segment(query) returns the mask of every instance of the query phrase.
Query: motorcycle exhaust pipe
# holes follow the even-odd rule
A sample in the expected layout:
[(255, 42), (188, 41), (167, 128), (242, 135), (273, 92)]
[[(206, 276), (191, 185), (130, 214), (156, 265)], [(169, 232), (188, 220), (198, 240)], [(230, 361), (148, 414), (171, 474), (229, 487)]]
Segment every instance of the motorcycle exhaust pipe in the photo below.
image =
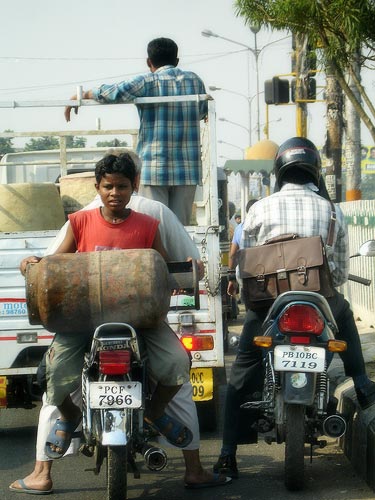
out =
[(146, 465), (150, 471), (161, 471), (167, 464), (168, 460), (166, 452), (163, 449), (151, 446), (145, 445), (142, 451), (145, 461)]
[(347, 426), (344, 418), (340, 415), (329, 415), (323, 422), (323, 434), (333, 438), (338, 438), (345, 434)]

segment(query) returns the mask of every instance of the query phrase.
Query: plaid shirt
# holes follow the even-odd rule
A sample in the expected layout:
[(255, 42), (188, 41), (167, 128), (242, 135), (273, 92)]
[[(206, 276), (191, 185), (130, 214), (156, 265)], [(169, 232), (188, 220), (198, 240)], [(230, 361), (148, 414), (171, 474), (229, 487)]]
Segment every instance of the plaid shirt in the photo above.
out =
[[(320, 235), (326, 244), (331, 213), (331, 204), (316, 193), (317, 189), (313, 184), (300, 185), (288, 183), (283, 185), (280, 191), (255, 203), (249, 210), (244, 223), (241, 244), (243, 248), (261, 245), (271, 238), (286, 234), (295, 233), (302, 237), (307, 237)], [(328, 260), (332, 274), (334, 286), (339, 286), (347, 281), (349, 270), (348, 235), (343, 213), (340, 208), (336, 206), (336, 219), (333, 243), (332, 247), (326, 247)]]
[[(169, 186), (176, 185), (201, 185), (200, 122), (207, 114), (207, 102), (203, 101), (199, 103), (187, 102), (164, 104), (143, 104), (137, 105), (140, 121), (140, 125), (137, 151), (142, 161), (141, 181), (143, 185)], [(117, 84), (101, 86), (97, 89), (93, 89), (94, 99), (102, 103), (112, 103), (131, 102), (140, 97), (177, 96), (184, 95), (205, 94), (206, 90), (202, 81), (195, 73), (182, 70), (170, 65), (159, 68), (153, 73), (151, 72)]]

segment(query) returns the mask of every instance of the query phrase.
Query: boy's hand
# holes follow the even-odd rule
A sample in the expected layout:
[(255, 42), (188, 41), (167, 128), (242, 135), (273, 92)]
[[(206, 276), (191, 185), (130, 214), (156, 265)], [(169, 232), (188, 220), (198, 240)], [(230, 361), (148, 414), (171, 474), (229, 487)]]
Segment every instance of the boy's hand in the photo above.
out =
[(23, 259), (20, 264), (20, 270), (23, 276), (25, 276), (26, 272), (27, 265), (30, 264), (34, 264), (40, 262), (41, 258), (42, 257), (34, 256), (30, 256)]
[[(68, 106), (66, 107), (65, 108), (64, 115), (67, 122), (70, 122), (71, 116), (71, 110), (74, 109), (74, 113), (77, 114), (78, 114), (78, 107), (76, 106)], [(76, 100), (77, 98), (77, 96), (75, 95), (70, 98), (72, 100)]]

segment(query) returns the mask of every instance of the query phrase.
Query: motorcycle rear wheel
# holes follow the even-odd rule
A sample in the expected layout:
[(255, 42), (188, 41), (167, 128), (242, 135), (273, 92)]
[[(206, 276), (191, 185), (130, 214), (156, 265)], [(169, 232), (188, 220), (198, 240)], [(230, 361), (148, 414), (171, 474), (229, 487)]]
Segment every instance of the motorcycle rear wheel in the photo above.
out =
[(107, 449), (107, 500), (127, 500), (127, 453), (128, 451), (127, 446), (109, 446)]
[(291, 405), (287, 404), (285, 408), (286, 416), (285, 443), (285, 475), (284, 480), (286, 488), (291, 491), (297, 491), (302, 489), (304, 485), (304, 456), (305, 434), (305, 407), (302, 405)]

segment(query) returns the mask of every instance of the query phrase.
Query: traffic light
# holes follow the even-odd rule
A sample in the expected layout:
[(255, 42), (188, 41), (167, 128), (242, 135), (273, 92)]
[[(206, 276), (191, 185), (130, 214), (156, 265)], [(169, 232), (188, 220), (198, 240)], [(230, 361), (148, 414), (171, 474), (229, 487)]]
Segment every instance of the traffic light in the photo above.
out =
[[(316, 100), (316, 79), (309, 76), (308, 79), (308, 84), (307, 95), (306, 99), (309, 100)], [(291, 82), (291, 100), (292, 102), (296, 102), (296, 79), (294, 78)]]
[[(315, 48), (311, 44), (307, 44), (304, 51), (301, 47), (299, 50), (299, 55), (297, 48), (296, 37), (293, 33), (292, 38), (292, 43), (291, 66), (292, 73), (297, 74), (297, 54), (303, 59), (299, 62), (302, 66), (299, 71), (308, 75), (307, 92), (304, 99), (311, 100), (316, 100), (316, 81), (314, 77), (317, 66), (317, 58)], [(296, 103), (296, 79), (291, 80), (291, 101)]]
[(284, 104), (289, 103), (289, 81), (285, 79), (281, 79), (275, 76), (270, 80), (266, 80), (264, 88), (265, 100), (266, 104)]

